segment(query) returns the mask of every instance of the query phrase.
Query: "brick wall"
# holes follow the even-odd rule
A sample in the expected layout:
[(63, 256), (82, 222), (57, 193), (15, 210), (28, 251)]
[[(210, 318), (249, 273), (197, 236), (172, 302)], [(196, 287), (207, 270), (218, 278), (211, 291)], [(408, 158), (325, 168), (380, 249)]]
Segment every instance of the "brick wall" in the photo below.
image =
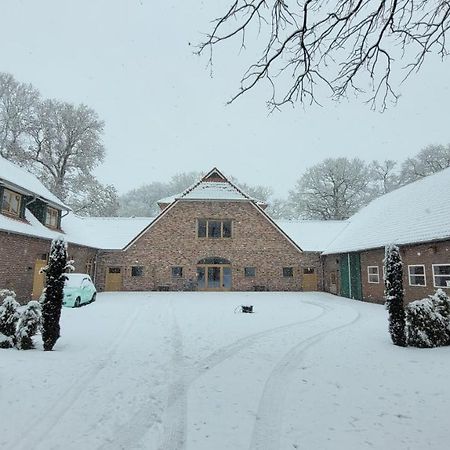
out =
[[(182, 290), (187, 280), (196, 280), (197, 263), (200, 259), (210, 257), (221, 257), (230, 261), (232, 268), (232, 290), (252, 290), (255, 285), (265, 286), (269, 290), (292, 291), (301, 290), (302, 268), (314, 265), (320, 277), (320, 260), (318, 254), (301, 254), (250, 202), (217, 202), (205, 201), (185, 202), (181, 201), (168, 210), (160, 220), (145, 233), (126, 251), (112, 252), (100, 252), (98, 260), (97, 284), (100, 289), (104, 289), (106, 268), (115, 266), (123, 268), (123, 290), (155, 290), (161, 285), (168, 285), (173, 290)], [(196, 220), (200, 218), (213, 219), (231, 219), (233, 223), (233, 238), (212, 239), (197, 237)], [(173, 266), (183, 266), (183, 279), (172, 279), (170, 270)], [(144, 267), (143, 277), (131, 277), (131, 269), (135, 265)], [(256, 277), (244, 277), (244, 267), (256, 267)], [(283, 277), (282, 271), (283, 267), (294, 267), (294, 274), (292, 278)]]
[[(405, 292), (405, 303), (426, 297), (426, 296), (435, 292), (432, 267), (433, 264), (450, 264), (450, 241), (442, 241), (423, 244), (400, 247), (401, 254), (404, 266), (404, 275), (403, 280)], [(361, 253), (361, 263), (363, 292), (364, 300), (376, 302), (383, 302), (383, 265), (382, 261), (384, 257), (384, 249), (378, 249)], [(408, 269), (408, 265), (425, 265), (426, 287), (409, 285)], [(380, 278), (380, 283), (376, 284), (368, 283), (367, 266), (379, 266)], [(443, 289), (450, 295), (450, 288)]]
[[(42, 239), (14, 234), (4, 232), (0, 232), (0, 289), (7, 288), (15, 291), (19, 302), (24, 303), (28, 302), (31, 298), (33, 287), (34, 268), (36, 260), (41, 258), (50, 251), (50, 241)], [(96, 250), (90, 248), (69, 244), (69, 254), (75, 259), (75, 268), (77, 272), (85, 272), (88, 259), (95, 258)]]

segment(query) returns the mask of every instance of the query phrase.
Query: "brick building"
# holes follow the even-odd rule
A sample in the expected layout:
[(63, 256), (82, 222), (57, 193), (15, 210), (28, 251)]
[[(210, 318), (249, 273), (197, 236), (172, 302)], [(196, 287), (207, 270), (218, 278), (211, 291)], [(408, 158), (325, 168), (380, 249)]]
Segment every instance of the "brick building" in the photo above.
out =
[[(192, 187), (179, 195), (160, 201), (161, 214), (120, 251), (99, 251), (96, 283), (100, 290), (184, 290), (188, 289), (209, 290), (274, 290), (288, 291), (315, 290), (322, 289), (322, 275), (320, 253), (323, 249), (322, 239), (317, 239), (317, 232), (308, 238), (308, 230), (312, 230), (315, 225), (306, 221), (289, 222), (272, 220), (266, 213), (264, 204), (246, 194), (231, 182), (217, 169), (213, 169)], [(342, 228), (342, 222), (325, 223), (329, 236)]]
[(327, 248), (323, 253), (324, 287), (326, 291), (357, 299), (374, 302), (383, 302), (383, 269), (384, 247), (388, 244), (395, 244), (399, 246), (404, 265), (404, 276), (405, 302), (417, 300), (433, 293), (439, 287), (450, 293), (450, 168), (403, 187), (376, 199), (349, 219), (347, 226)]

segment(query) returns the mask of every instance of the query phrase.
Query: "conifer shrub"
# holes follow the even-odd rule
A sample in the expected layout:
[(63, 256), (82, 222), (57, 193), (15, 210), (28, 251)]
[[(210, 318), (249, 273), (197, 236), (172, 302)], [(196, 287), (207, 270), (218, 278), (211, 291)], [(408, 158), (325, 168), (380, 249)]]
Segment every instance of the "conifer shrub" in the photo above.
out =
[(409, 346), (424, 348), (430, 348), (448, 345), (450, 344), (450, 331), (449, 327), (450, 321), (450, 301), (447, 295), (440, 289), (436, 293), (424, 299), (412, 302), (405, 308), (406, 316), (407, 342)]
[(15, 340), (17, 348), (24, 350), (26, 350), (34, 348), (32, 337), (36, 334), (41, 324), (42, 313), (40, 303), (36, 301), (30, 301), (21, 313), (16, 328)]
[(403, 302), (404, 297), (403, 282), (403, 264), (398, 247), (394, 245), (388, 245), (385, 249), (385, 257), (384, 261), (385, 273), (385, 291), (384, 295), (385, 299), (385, 303), (389, 316), (389, 330), (393, 344), (403, 347), (407, 345), (405, 327), (405, 314)]
[(19, 303), (15, 299), (15, 292), (8, 290), (2, 290), (0, 293), (0, 298), (3, 298), (0, 307), (0, 348), (10, 348), (14, 346), (15, 342), (15, 338), (16, 326), (19, 319), (19, 312), (18, 308), (20, 307)]
[(62, 308), (64, 283), (67, 278), (65, 272), (72, 268), (67, 259), (67, 244), (63, 238), (59, 237), (52, 242), (49, 258), (49, 263), (43, 270), (46, 277), (46, 286), (45, 294), (42, 305), (42, 335), (44, 350), (51, 351), (60, 336), (60, 317)]

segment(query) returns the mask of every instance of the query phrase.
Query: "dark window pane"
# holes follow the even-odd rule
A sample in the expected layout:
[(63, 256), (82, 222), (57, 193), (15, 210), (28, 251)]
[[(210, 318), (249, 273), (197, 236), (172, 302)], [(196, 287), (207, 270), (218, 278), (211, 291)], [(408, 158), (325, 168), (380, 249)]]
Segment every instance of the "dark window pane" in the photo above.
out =
[(118, 274), (116, 273), (121, 273), (121, 269), (118, 267), (113, 267), (109, 268), (109, 273), (114, 274), (114, 273)]
[(210, 220), (209, 222), (208, 220), (208, 237), (213, 238), (220, 238), (221, 236), (221, 221)]
[(314, 268), (304, 268), (303, 273), (306, 274), (314, 274)]
[(178, 266), (176, 267), (172, 267), (172, 277), (177, 278), (181, 278), (183, 275), (183, 268)]
[(135, 277), (139, 277), (143, 275), (143, 266), (132, 266), (131, 271), (131, 276)]
[(256, 273), (256, 271), (255, 267), (245, 267), (244, 272), (245, 273), (245, 277), (255, 277)]
[(223, 237), (226, 238), (231, 238), (232, 232), (232, 225), (231, 220), (224, 220), (223, 223)]
[(202, 289), (205, 288), (205, 268), (201, 267), (197, 268), (197, 282), (198, 288)]
[(283, 270), (283, 277), (293, 277), (293, 268), (291, 267), (284, 267)]
[(202, 219), (199, 219), (198, 222), (198, 237), (200, 237), (201, 238), (206, 237), (206, 220)]

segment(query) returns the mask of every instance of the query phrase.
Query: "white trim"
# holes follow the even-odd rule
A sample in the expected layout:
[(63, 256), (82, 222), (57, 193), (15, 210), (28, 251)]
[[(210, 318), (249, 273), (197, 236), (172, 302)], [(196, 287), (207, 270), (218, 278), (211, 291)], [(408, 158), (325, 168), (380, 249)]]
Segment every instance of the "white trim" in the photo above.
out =
[[(435, 272), (435, 267), (438, 266), (450, 266), (450, 264), (449, 263), (446, 263), (442, 264), (432, 264), (433, 278), (433, 283), (434, 287), (439, 288), (441, 288), (450, 289), (450, 275), (436, 275)], [(449, 279), (447, 281), (447, 286), (442, 286), (436, 285), (436, 277), (449, 277)]]
[[(367, 270), (368, 282), (370, 284), (379, 284), (380, 282), (380, 274), (379, 267), (378, 265), (376, 266), (367, 266)], [(378, 281), (371, 281), (370, 278), (371, 274), (372, 276), (376, 276)], [(370, 273), (370, 269), (374, 269), (372, 268), (377, 268), (376, 273)]]
[[(426, 278), (426, 274), (425, 265), (421, 264), (415, 264), (413, 265), (408, 265), (408, 280), (409, 286), (416, 287), (426, 287), (427, 285)], [(423, 276), (424, 280), (424, 284), (412, 284), (411, 279), (412, 276), (416, 276), (414, 277), (421, 276), (419, 277)], [(411, 274), (409, 269), (413, 267), (423, 267), (423, 274)]]

